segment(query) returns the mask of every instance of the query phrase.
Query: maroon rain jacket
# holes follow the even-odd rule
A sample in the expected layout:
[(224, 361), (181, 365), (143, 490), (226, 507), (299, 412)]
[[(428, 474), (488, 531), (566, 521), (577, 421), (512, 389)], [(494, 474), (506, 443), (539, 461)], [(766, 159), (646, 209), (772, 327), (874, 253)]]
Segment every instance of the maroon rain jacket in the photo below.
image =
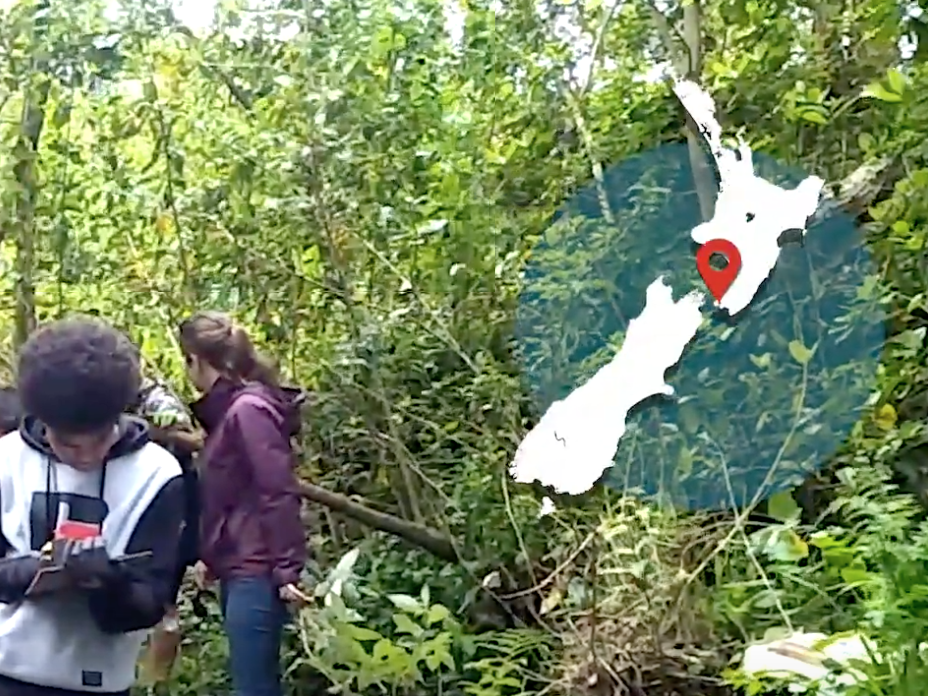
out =
[(273, 388), (254, 383), (238, 385), (221, 378), (206, 395), (192, 405), (191, 410), (206, 432), (206, 441), (200, 457), (201, 509), (200, 558), (218, 579), (261, 576), (270, 577), (280, 586), (298, 582), (307, 557), (304, 532), (301, 520), (301, 499), (294, 471), (295, 457), (289, 440), (299, 432), (298, 390)]

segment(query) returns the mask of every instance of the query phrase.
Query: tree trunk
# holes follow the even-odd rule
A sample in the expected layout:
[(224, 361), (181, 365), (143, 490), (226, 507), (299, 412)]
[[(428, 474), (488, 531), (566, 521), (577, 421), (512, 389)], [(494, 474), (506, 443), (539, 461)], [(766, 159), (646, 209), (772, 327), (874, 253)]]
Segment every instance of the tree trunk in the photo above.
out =
[[(702, 148), (702, 137), (691, 117), (687, 113), (687, 143), (692, 174), (703, 221), (708, 221), (713, 217), (716, 195), (716, 184), (714, 172)], [(697, 0), (693, 0), (683, 7), (683, 35), (688, 55), (688, 63), (686, 71), (681, 73), (698, 84), (701, 76), (702, 66), (701, 41), (701, 20), (700, 7)]]
[[(36, 243), (35, 236), (35, 216), (38, 197), (38, 150), (45, 119), (45, 109), (51, 85), (47, 60), (35, 60), (24, 84), (19, 138), (14, 149), (15, 162), (13, 170), (18, 189), (15, 207), (14, 235), (17, 251), (14, 264), (15, 278), (15, 294), (14, 349), (18, 349), (26, 340), (36, 325), (35, 290), (34, 272)], [(36, 8), (31, 45), (34, 52), (46, 52), (46, 19), (37, 14), (48, 7), (46, 3), (41, 3)]]
[(397, 536), (449, 562), (456, 562), (460, 560), (450, 539), (435, 530), (420, 524), (369, 508), (346, 497), (310, 483), (302, 482), (300, 493), (307, 499), (321, 504), (336, 512), (341, 513), (368, 526)]

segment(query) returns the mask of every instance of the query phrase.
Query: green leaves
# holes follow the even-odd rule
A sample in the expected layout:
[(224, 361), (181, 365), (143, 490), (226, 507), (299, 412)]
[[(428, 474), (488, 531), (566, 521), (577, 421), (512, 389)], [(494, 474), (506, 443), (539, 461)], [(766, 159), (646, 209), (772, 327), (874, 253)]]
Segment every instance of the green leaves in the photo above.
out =
[(424, 629), (413, 621), (407, 614), (393, 614), (392, 618), (399, 633), (406, 633), (415, 636), (423, 635)]
[(808, 545), (793, 528), (786, 527), (780, 527), (772, 529), (764, 549), (765, 554), (772, 560), (792, 563), (806, 558), (809, 552)]
[(773, 518), (784, 523), (798, 520), (801, 512), (800, 508), (793, 498), (789, 491), (782, 491), (772, 495), (767, 502), (767, 512)]
[(441, 623), (450, 617), (450, 611), (445, 606), (436, 604), (431, 606), (426, 614), (425, 621), (426, 625), (430, 626), (437, 623)]
[(353, 624), (348, 624), (345, 628), (346, 632), (355, 640), (360, 641), (377, 641), (382, 640), (382, 636), (378, 632), (371, 629)]
[(883, 430), (888, 432), (894, 428), (898, 419), (896, 409), (890, 404), (884, 404), (878, 408), (874, 416), (874, 422)]
[(302, 614), (304, 640), (309, 640), (307, 660), (331, 680), (346, 687), (355, 683), (360, 691), (371, 685), (412, 687), (454, 675), (457, 669), (454, 653), (459, 650), (465, 655), (472, 654), (472, 647), (446, 607), (438, 604), (429, 605), (430, 593), (427, 585), (422, 588), (419, 599), (403, 594), (388, 595), (389, 600), (402, 611), (391, 615), (396, 630), (380, 632), (360, 625), (360, 617), (337, 600), (318, 613), (307, 611)]
[(808, 106), (799, 110), (799, 115), (801, 119), (807, 122), (818, 125), (828, 125), (829, 119), (827, 111), (821, 107), (815, 106)]
[(774, 561), (796, 562), (808, 557), (808, 545), (796, 530), (801, 514), (801, 510), (791, 495), (790, 491), (781, 491), (771, 495), (767, 502), (767, 514), (780, 523), (763, 529), (757, 533), (757, 538), (761, 543), (761, 548), (768, 558)]
[(158, 97), (158, 91), (154, 81), (150, 79), (143, 82), (143, 95), (146, 100), (150, 102), (155, 102)]
[(807, 365), (814, 355), (815, 351), (815, 346), (811, 349), (805, 347), (801, 341), (797, 340), (793, 340), (789, 342), (788, 347), (789, 353), (796, 362), (803, 366)]
[(869, 97), (886, 102), (897, 102), (901, 101), (901, 94), (896, 93), (885, 87), (881, 84), (876, 82), (867, 86), (863, 91), (862, 96)]
[(904, 77), (900, 71), (896, 68), (890, 68), (887, 74), (887, 78), (888, 84), (893, 93), (901, 95), (904, 90), (906, 82)]
[(406, 612), (414, 614), (419, 614), (423, 612), (423, 607), (417, 599), (408, 595), (400, 594), (391, 594), (386, 597), (398, 608)]
[[(574, 113), (566, 106), (564, 73), (574, 48), (551, 34), (551, 18), (515, 4), (460, 3), (465, 31), (453, 45), (440, 3), (335, 2), (318, 12), (262, 11), (260, 39), (221, 2), (222, 22), (246, 35), (239, 41), (222, 32), (180, 38), (137, 3), (127, 5), (133, 26), (112, 27), (99, 12), (99, 3), (52, 3), (47, 14), (51, 40), (32, 47), (27, 40), (33, 24), (28, 3), (18, 3), (5, 24), (4, 79), (9, 98), (4, 140), (15, 143), (24, 76), (49, 55), (57, 75), (36, 160), (42, 185), (36, 207), (34, 276), (40, 319), (94, 303), (108, 318), (146, 330), (145, 356), (178, 386), (186, 381), (172, 331), (178, 317), (203, 307), (233, 310), (296, 382), (313, 388), (320, 403), (302, 443), (311, 472), (334, 490), (354, 490), (383, 508), (454, 528), (469, 567), (527, 568), (539, 559), (556, 567), (576, 548), (575, 530), (599, 526), (605, 507), (597, 496), (568, 508), (570, 534), (539, 523), (524, 491), (513, 491), (510, 511), (496, 478), (520, 437), (529, 398), (511, 356), (512, 317), (527, 252), (567, 195), (589, 180), (592, 164), (608, 165), (680, 137), (683, 121), (664, 87), (642, 81), (660, 37), (646, 11), (630, 3), (604, 31), (593, 86)], [(763, 154), (833, 179), (855, 169), (862, 155), (905, 154), (902, 170), (915, 170), (927, 114), (901, 95), (923, 91), (926, 77), (917, 69), (891, 70), (848, 112), (842, 88), (899, 63), (892, 21), (879, 3), (865, 12), (839, 10), (833, 26), (854, 39), (849, 59), (817, 47), (841, 44), (815, 21), (815, 31), (791, 19), (801, 7), (753, 2), (702, 6), (707, 71), (701, 76), (724, 101), (725, 127), (745, 133)], [(458, 673), (467, 642), (446, 605), (457, 608), (472, 583), (467, 572), (384, 542), (380, 534), (366, 538), (362, 573), (356, 549), (337, 562), (330, 539), (312, 538), (321, 571), (336, 567), (315, 589), (326, 601), (299, 616), (307, 646), (296, 658), (315, 667), (342, 693), (461, 693), (500, 696), (526, 692), (525, 665), (560, 668), (559, 655), (512, 643), (479, 650), (479, 662)], [(902, 274), (893, 292), (900, 309), (925, 290), (919, 254), (926, 214), (913, 173), (914, 191), (896, 193), (872, 241)], [(782, 343), (772, 331), (766, 344), (749, 346), (752, 366), (742, 376), (784, 385), (815, 357), (817, 335)], [(603, 616), (628, 608), (626, 558), (607, 558), (595, 586), (580, 574), (570, 581), (600, 602)], [(82, 64), (83, 48), (118, 33), (121, 62), (105, 79)], [(804, 556), (800, 531), (783, 529), (772, 535), (760, 562), (788, 563)], [(677, 424), (689, 444), (706, 434), (703, 412), (683, 402)], [(772, 402), (736, 445), (749, 448), (787, 408)], [(552, 625), (579, 605), (556, 588), (544, 602)], [(796, 503), (784, 493), (768, 500), (768, 511), (785, 524), (796, 521)], [(689, 445), (670, 458), (683, 473), (698, 474), (706, 459)], [(918, 384), (924, 375), (889, 364), (886, 383)], [(555, 291), (575, 296), (585, 278), (565, 273)], [(655, 587), (653, 567), (632, 559), (637, 581)], [(863, 290), (875, 300), (886, 296), (882, 269)], [(70, 225), (60, 244), (46, 234), (65, 211)], [(921, 345), (913, 339), (894, 359), (911, 366)], [(602, 282), (623, 282), (617, 274), (599, 273), (592, 258), (584, 271)], [(752, 605), (744, 623), (750, 634), (767, 619)], [(722, 571), (754, 568), (734, 550)], [(726, 404), (719, 374), (707, 374), (707, 388)], [(582, 10), (592, 28), (604, 11), (594, 3)], [(21, 192), (7, 180), (5, 216)], [(202, 628), (203, 658), (220, 653)], [(435, 583), (434, 596), (416, 592), (425, 578)], [(95, 78), (66, 84), (63, 75), (76, 72)], [(221, 685), (200, 683), (197, 693), (217, 693)], [(595, 317), (611, 309), (600, 306), (579, 309)], [(783, 95), (796, 86), (795, 99), (784, 108)], [(728, 346), (740, 340), (738, 329), (729, 329)], [(512, 530), (524, 533), (525, 558)], [(841, 317), (822, 330), (842, 331)], [(578, 136), (581, 116), (590, 142)], [(296, 29), (282, 39), (284, 20)], [(836, 270), (817, 265), (817, 276)]]
[(893, 103), (901, 101), (905, 88), (906, 80), (900, 71), (892, 67), (888, 72), (884, 81), (870, 83), (863, 91), (862, 96), (876, 99), (880, 101)]

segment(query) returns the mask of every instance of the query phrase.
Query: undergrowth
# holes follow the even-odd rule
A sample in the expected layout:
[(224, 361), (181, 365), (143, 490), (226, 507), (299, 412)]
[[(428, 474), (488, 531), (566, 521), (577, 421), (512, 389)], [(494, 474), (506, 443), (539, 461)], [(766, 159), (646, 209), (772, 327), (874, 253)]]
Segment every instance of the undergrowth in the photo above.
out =
[[(436, 601), (427, 582), (414, 594), (382, 592), (364, 557), (378, 553), (378, 539), (370, 539), (348, 553), (316, 588), (317, 603), (295, 617), (288, 648), (288, 679), (294, 694), (318, 693), (321, 688), (337, 694), (457, 694), (473, 696), (515, 696), (523, 694), (782, 694), (783, 680), (747, 675), (738, 669), (745, 646), (798, 630), (836, 635), (854, 632), (867, 636), (880, 658), (872, 663), (851, 665), (867, 677), (836, 692), (806, 684), (810, 694), (842, 696), (914, 696), (925, 693), (928, 671), (920, 646), (928, 639), (928, 521), (916, 497), (899, 489), (887, 461), (898, 453), (891, 443), (875, 447), (873, 459), (861, 456), (837, 469), (831, 504), (808, 522), (789, 494), (774, 496), (763, 520), (726, 519), (707, 515), (682, 515), (626, 497), (604, 495), (596, 523), (566, 508), (539, 520), (551, 531), (551, 545), (543, 564), (548, 570), (526, 594), (535, 597), (533, 625), (492, 631), (473, 626), (466, 609)], [(171, 694), (222, 693), (227, 687), (216, 614), (189, 634)], [(519, 592), (500, 597), (513, 604)]]

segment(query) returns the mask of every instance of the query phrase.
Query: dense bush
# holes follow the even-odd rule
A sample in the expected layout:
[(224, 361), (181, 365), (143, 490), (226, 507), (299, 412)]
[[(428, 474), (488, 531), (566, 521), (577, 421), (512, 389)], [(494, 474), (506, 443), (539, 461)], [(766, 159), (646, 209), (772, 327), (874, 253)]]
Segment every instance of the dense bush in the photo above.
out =
[[(340, 2), (220, 3), (213, 29), (193, 26), (158, 4), (21, 0), (4, 10), (0, 24), (2, 241), (0, 281), (11, 325), (2, 336), (7, 356), (37, 321), (90, 308), (126, 327), (139, 342), (152, 369), (184, 382), (172, 327), (183, 313), (205, 305), (234, 312), (313, 396), (303, 447), (303, 476), (452, 539), (455, 564), (315, 505), (309, 519), (320, 601), (297, 621), (289, 650), (295, 693), (318, 694), (328, 682), (350, 692), (509, 694), (608, 693), (618, 681), (656, 694), (722, 692), (724, 670), (746, 644), (780, 628), (867, 630), (889, 655), (867, 693), (902, 695), (919, 679), (924, 532), (917, 499), (924, 494), (923, 397), (926, 273), (925, 134), (928, 130), (921, 20), (895, 2), (859, 5), (737, 0), (701, 4), (512, 3)], [(513, 339), (524, 264), (558, 208), (625, 158), (687, 137), (683, 112), (664, 83), (643, 79), (660, 59), (680, 60), (696, 17), (701, 18), (699, 79), (717, 100), (725, 127), (771, 158), (838, 182), (871, 162), (841, 199), (865, 230), (875, 270), (848, 294), (886, 309), (890, 332), (867, 406), (842, 448), (804, 463), (823, 472), (801, 490), (802, 516), (783, 492), (767, 505), (776, 524), (739, 514), (684, 513), (637, 500), (636, 492), (602, 487), (539, 519), (541, 492), (509, 482), (505, 465), (543, 404), (526, 383)], [(192, 624), (171, 693), (213, 694), (226, 688), (217, 622)], [(557, 292), (586, 297), (571, 258)], [(733, 671), (729, 680), (761, 688)]]

